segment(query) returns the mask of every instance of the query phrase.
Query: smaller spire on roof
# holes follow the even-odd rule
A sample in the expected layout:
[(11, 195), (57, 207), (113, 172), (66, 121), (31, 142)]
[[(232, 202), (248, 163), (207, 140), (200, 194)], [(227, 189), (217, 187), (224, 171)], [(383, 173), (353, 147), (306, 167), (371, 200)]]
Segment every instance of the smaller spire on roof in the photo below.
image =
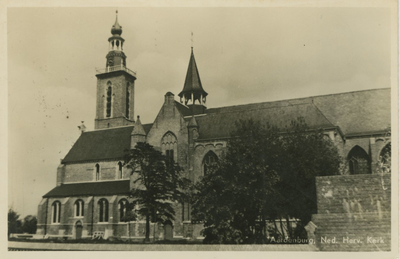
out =
[(131, 134), (132, 135), (146, 135), (145, 131), (142, 125), (140, 120), (140, 116), (137, 116), (137, 119), (135, 123), (134, 128)]
[(205, 97), (209, 94), (203, 89), (201, 82), (194, 55), (193, 50), (193, 46), (191, 49), (191, 54), (187, 72), (183, 89), (178, 95), (180, 98), (184, 98), (185, 100), (185, 105), (187, 104), (190, 99), (194, 105), (195, 100), (198, 100), (200, 105), (201, 104), (205, 101)]
[(188, 125), (188, 127), (199, 127), (197, 122), (194, 116), (193, 115)]

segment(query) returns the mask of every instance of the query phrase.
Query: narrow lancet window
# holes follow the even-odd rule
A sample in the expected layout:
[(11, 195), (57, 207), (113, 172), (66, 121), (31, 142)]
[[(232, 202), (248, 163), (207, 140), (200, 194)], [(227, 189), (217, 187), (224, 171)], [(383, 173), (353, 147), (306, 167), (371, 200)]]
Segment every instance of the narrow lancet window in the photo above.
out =
[(106, 109), (106, 117), (111, 117), (112, 98), (112, 90), (111, 83), (108, 84), (107, 92)]
[(125, 114), (126, 118), (130, 119), (129, 118), (130, 114), (130, 94), (129, 87), (129, 83), (128, 81), (126, 88), (126, 116)]

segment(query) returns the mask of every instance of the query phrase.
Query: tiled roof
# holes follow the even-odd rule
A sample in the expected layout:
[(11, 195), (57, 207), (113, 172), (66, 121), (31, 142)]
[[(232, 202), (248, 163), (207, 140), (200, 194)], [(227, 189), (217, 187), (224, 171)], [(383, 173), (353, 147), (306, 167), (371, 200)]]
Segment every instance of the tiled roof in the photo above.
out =
[(116, 159), (124, 157), (124, 150), (130, 148), (131, 137), (131, 133), (133, 129), (133, 126), (125, 126), (127, 127), (114, 128), (106, 129), (87, 132), (82, 133), (62, 162), (64, 163), (84, 161), (107, 159)]
[(369, 132), (377, 132), (384, 131), (389, 125), (391, 120), (390, 109), (390, 89), (386, 88), (327, 95), (295, 99), (242, 105), (216, 108), (207, 109), (205, 116), (196, 116), (197, 123), (200, 127), (199, 132), (199, 139), (208, 139), (229, 137), (229, 133), (232, 131), (236, 121), (240, 119), (248, 119), (253, 118), (254, 120), (269, 121), (269, 123), (281, 128), (290, 124), (290, 121), (300, 117), (304, 117), (309, 127), (314, 128), (320, 128), (332, 126), (339, 126), (344, 134), (353, 134)]
[(339, 126), (345, 135), (362, 133), (383, 131), (387, 129), (391, 122), (391, 98), (390, 89), (386, 88), (345, 93), (335, 94), (308, 98), (309, 100), (313, 99), (314, 103), (326, 117), (330, 121), (334, 124)]
[(65, 184), (56, 187), (49, 192), (43, 196), (43, 198), (56, 197), (81, 196), (100, 196), (124, 194), (128, 195), (130, 191), (130, 180), (122, 180), (120, 181), (102, 181), (85, 183)]
[(327, 120), (324, 115), (320, 112), (316, 106), (311, 103), (305, 104), (290, 105), (282, 106), (260, 107), (254, 106), (247, 109), (238, 109), (238, 107), (233, 107), (217, 108), (217, 111), (212, 109), (207, 110), (207, 115), (203, 116), (197, 116), (196, 120), (199, 127), (199, 139), (210, 139), (230, 137), (230, 133), (235, 127), (235, 121), (242, 120), (252, 119), (256, 121), (267, 122), (283, 130), (286, 126), (290, 126), (291, 121), (295, 120), (299, 117), (303, 117), (308, 125), (313, 128), (321, 128), (334, 127), (334, 125)]

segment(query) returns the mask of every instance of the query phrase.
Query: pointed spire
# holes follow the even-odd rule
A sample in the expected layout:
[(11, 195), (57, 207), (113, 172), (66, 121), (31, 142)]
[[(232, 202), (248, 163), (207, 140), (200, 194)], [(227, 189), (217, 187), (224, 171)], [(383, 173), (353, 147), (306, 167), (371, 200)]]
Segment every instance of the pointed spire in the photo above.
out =
[(134, 128), (131, 134), (132, 135), (143, 135), (145, 136), (146, 134), (144, 129), (142, 125), (140, 120), (140, 116), (137, 116), (137, 119), (135, 123)]
[(199, 127), (197, 122), (194, 116), (193, 115), (188, 125), (188, 127)]
[(192, 100), (192, 102), (195, 100), (199, 100), (200, 104), (202, 102), (201, 98), (205, 98), (208, 94), (203, 88), (201, 82), (194, 55), (193, 50), (193, 46), (191, 49), (191, 55), (185, 80), (184, 87), (182, 91), (178, 94), (181, 98), (185, 98), (185, 102), (187, 103), (187, 100)]
[(122, 33), (122, 26), (119, 25), (118, 20), (118, 10), (116, 10), (116, 19), (115, 23), (112, 27), (111, 32), (111, 34), (116, 35), (121, 35)]

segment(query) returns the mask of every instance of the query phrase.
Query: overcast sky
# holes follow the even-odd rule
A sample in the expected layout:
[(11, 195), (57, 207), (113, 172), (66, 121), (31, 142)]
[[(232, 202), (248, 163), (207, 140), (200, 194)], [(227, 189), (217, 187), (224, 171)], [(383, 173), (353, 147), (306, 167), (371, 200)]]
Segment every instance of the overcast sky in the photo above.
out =
[[(391, 66), (390, 39), (390, 10), (383, 8), (119, 8), (119, 22), (123, 29), (124, 47), (128, 67), (137, 72), (135, 95), (135, 117), (140, 114), (142, 123), (152, 123), (162, 104), (165, 92), (172, 91), (178, 101), (177, 94), (182, 90), (190, 55), (192, 31), (195, 57), (203, 87), (209, 94), (207, 98), (207, 107), (215, 107), (285, 99), (368, 89), (390, 87)], [(90, 131), (94, 129), (96, 85), (95, 68), (105, 68), (111, 26), (115, 23), (115, 8), (8, 8), (8, 102), (9, 180), (8, 203), (23, 216), (37, 213), (37, 206), (43, 195), (56, 186), (56, 168), (79, 136), (78, 126), (82, 120)]]

